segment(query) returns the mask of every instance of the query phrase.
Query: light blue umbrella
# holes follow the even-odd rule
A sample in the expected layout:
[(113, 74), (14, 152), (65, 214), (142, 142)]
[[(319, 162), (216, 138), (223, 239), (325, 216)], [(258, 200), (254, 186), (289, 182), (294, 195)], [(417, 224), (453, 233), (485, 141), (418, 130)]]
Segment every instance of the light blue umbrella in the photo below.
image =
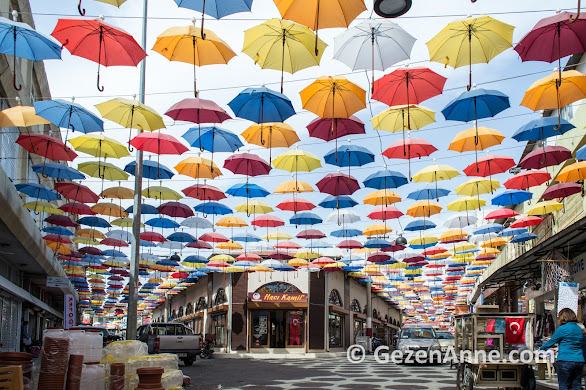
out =
[(42, 231), (47, 233), (56, 234), (64, 236), (73, 236), (74, 234), (72, 231), (64, 227), (58, 226), (50, 226), (42, 228)]
[(242, 234), (238, 234), (232, 237), (232, 241), (247, 242), (245, 243), (252, 242), (259, 242), (263, 239), (253, 234), (249, 233), (244, 233)]
[(330, 235), (336, 237), (354, 237), (362, 235), (362, 231), (357, 229), (340, 229), (331, 232)]
[(381, 171), (376, 172), (368, 176), (363, 182), (366, 187), (376, 189), (391, 189), (400, 187), (407, 184), (409, 181), (406, 176), (399, 172), (387, 170), (386, 169)]
[(410, 222), (405, 226), (404, 230), (409, 231), (419, 231), (428, 229), (432, 229), (436, 227), (436, 224), (430, 221), (431, 220), (421, 219), (422, 220), (417, 219), (419, 220), (414, 220)]
[(342, 167), (362, 166), (374, 162), (375, 159), (374, 154), (367, 149), (363, 147), (355, 145), (343, 145), (332, 150), (325, 154), (324, 159), (326, 163), (337, 166)]
[(503, 230), (499, 233), (499, 236), (514, 236), (526, 233), (528, 232), (528, 229), (524, 228), (510, 228), (510, 227)]
[(315, 213), (307, 212), (300, 212), (302, 213), (297, 213), (297, 214), (290, 218), (290, 223), (296, 225), (311, 225), (318, 224), (323, 222), (323, 219), (316, 214)]
[(413, 199), (417, 201), (421, 200), (438, 199), (441, 197), (447, 196), (450, 192), (450, 190), (437, 188), (432, 188), (430, 189), (424, 189), (415, 191), (410, 193), (407, 198)]
[(227, 190), (226, 189), (226, 194), (238, 197), (245, 197), (249, 198), (264, 197), (269, 196), (270, 192), (263, 188), (255, 184), (249, 183), (240, 183), (234, 185)]
[(480, 235), (490, 233), (496, 233), (500, 232), (504, 229), (503, 225), (499, 224), (493, 223), (492, 224), (488, 224), (484, 225), (473, 231), (474, 236), (475, 235)]
[(532, 193), (528, 191), (522, 190), (507, 190), (502, 193), (493, 197), (491, 201), (492, 205), (505, 206), (511, 206), (523, 203), (531, 199), (532, 197)]
[(202, 21), (201, 26), (202, 38), (206, 39), (203, 31), (204, 27), (204, 15), (208, 15), (217, 19), (240, 12), (247, 12), (251, 11), (252, 4), (253, 0), (175, 0), (176, 4), (180, 7), (197, 11), (202, 13)]
[(323, 200), (323, 201), (319, 203), (319, 206), (326, 208), (336, 209), (349, 208), (354, 206), (358, 204), (353, 198), (347, 195), (334, 196), (330, 195)]
[(33, 104), (37, 115), (49, 121), (58, 127), (67, 129), (64, 143), (66, 143), (69, 129), (73, 131), (78, 131), (84, 133), (103, 132), (103, 120), (80, 105), (72, 102), (69, 102), (59, 99), (35, 102)]
[(558, 117), (554, 116), (550, 116), (546, 117), (542, 117), (531, 121), (517, 130), (511, 137), (520, 142), (527, 141), (539, 141), (551, 137), (561, 135), (576, 127), (564, 119), (560, 119), (558, 124)]
[(213, 166), (214, 152), (233, 152), (238, 150), (243, 144), (238, 136), (230, 131), (222, 129), (214, 125), (211, 126), (197, 127), (190, 128), (183, 136), (192, 147), (196, 147), (203, 151), (205, 150), (211, 152), (211, 161)]
[(164, 228), (173, 228), (175, 229), (181, 226), (176, 222), (168, 218), (162, 217), (158, 217), (156, 218), (152, 218), (145, 222), (145, 225), (153, 227)]

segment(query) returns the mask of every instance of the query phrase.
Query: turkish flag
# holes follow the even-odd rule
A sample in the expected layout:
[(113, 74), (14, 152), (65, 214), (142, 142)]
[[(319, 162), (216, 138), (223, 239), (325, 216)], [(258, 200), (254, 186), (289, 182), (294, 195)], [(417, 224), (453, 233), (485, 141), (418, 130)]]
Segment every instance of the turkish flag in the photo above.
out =
[(525, 343), (525, 318), (506, 318), (506, 343), (511, 344), (521, 344)]

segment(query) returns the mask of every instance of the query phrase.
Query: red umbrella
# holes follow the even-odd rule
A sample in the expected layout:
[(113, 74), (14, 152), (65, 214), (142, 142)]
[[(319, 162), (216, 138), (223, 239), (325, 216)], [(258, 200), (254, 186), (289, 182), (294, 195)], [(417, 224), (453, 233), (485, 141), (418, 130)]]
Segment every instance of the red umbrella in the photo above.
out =
[(186, 196), (194, 198), (205, 201), (217, 201), (226, 198), (226, 194), (216, 187), (210, 185), (204, 184), (196, 184), (183, 189), (182, 191)]
[[(129, 245), (127, 242), (109, 237), (104, 239), (100, 241), (100, 244), (109, 246), (118, 247), (128, 247)], [(141, 234), (141, 239), (142, 237), (142, 232)]]
[(97, 213), (91, 210), (91, 208), (87, 205), (83, 203), (75, 202), (68, 202), (70, 203), (66, 203), (59, 207), (59, 209), (65, 212), (66, 212), (77, 215), (96, 215)]
[(193, 211), (189, 206), (179, 202), (171, 201), (160, 205), (157, 209), (160, 213), (172, 217), (188, 218), (195, 215)]
[(200, 249), (212, 249), (212, 246), (208, 243), (204, 241), (198, 240), (194, 242), (189, 242), (186, 246), (186, 247)]
[(189, 149), (173, 136), (159, 132), (143, 132), (134, 137), (130, 142), (130, 145), (134, 146), (138, 150), (154, 153), (159, 155), (163, 154), (168, 155), (179, 155), (188, 151)]
[(55, 184), (54, 189), (58, 192), (64, 197), (71, 200), (78, 202), (85, 203), (97, 203), (100, 197), (92, 191), (89, 187), (79, 184), (72, 182), (60, 182)]
[(369, 255), (366, 260), (372, 262), (376, 263), (379, 262), (383, 262), (387, 261), (391, 259), (391, 256), (386, 253), (382, 252), (378, 251), (380, 252), (374, 252)]
[(271, 259), (280, 260), (288, 260), (293, 258), (295, 256), (283, 252), (277, 251), (268, 255), (267, 257)]
[(527, 154), (518, 164), (524, 169), (538, 169), (558, 165), (572, 157), (572, 152), (567, 148), (560, 146), (543, 146), (545, 147), (540, 147)]
[(390, 159), (404, 159), (408, 160), (409, 179), (411, 178), (410, 171), (410, 160), (413, 158), (419, 158), (428, 156), (438, 150), (438, 149), (424, 139), (408, 138), (404, 140), (398, 140), (385, 150), (382, 154)]
[(175, 120), (182, 121), (186, 121), (199, 124), (204, 123), (221, 123), (231, 118), (228, 113), (213, 101), (196, 98), (186, 98), (175, 104), (164, 113)]
[(406, 247), (407, 246), (397, 245), (393, 242), (393, 245), (392, 245), (388, 247), (381, 248), (381, 251), (388, 252), (397, 252), (405, 249)]
[(181, 279), (186, 278), (189, 276), (189, 273), (185, 272), (175, 272), (170, 275), (173, 278)]
[(95, 247), (86, 246), (79, 249), (79, 253), (80, 252), (84, 254), (96, 255), (98, 256), (102, 254), (102, 251)]
[(70, 216), (53, 214), (43, 220), (46, 222), (54, 225), (66, 227), (76, 227), (80, 225), (69, 217)]
[(444, 85), (447, 79), (427, 68), (400, 68), (375, 81), (375, 86), (372, 98), (382, 102), (390, 106), (418, 104), (442, 93)]
[(337, 245), (338, 248), (343, 249), (359, 249), (363, 247), (363, 246), (359, 241), (355, 240), (347, 239), (349, 240), (344, 240)]
[(540, 185), (551, 179), (551, 175), (549, 173), (537, 170), (531, 170), (516, 174), (516, 175), (504, 182), (504, 186), (508, 189), (518, 189), (523, 190), (527, 189), (531, 187)]
[(243, 253), (236, 257), (236, 260), (239, 261), (261, 261), (262, 259), (260, 256), (252, 253)]
[(43, 237), (44, 240), (66, 244), (72, 244), (73, 242), (66, 236), (61, 235), (57, 234), (48, 234)]
[(16, 143), (20, 145), (30, 153), (38, 155), (48, 159), (56, 161), (60, 160), (65, 161), (73, 161), (77, 156), (77, 154), (60, 140), (45, 134), (22, 134), (17, 138)]
[(262, 215), (253, 219), (251, 222), (252, 225), (262, 227), (276, 227), (285, 225), (285, 223), (281, 218), (271, 215)]
[(250, 176), (256, 176), (268, 174), (272, 168), (265, 160), (256, 155), (248, 153), (241, 153), (239, 154), (234, 154), (227, 158), (224, 163), (224, 168), (225, 168), (236, 174), (240, 174)]
[(275, 249), (298, 249), (302, 248), (302, 246), (292, 241), (282, 241), (272, 247)]
[(582, 192), (583, 190), (582, 184), (571, 182), (566, 183), (559, 183), (554, 185), (550, 187), (543, 193), (542, 198), (546, 200), (551, 200), (559, 198), (564, 198), (568, 196)]
[(328, 257), (320, 257), (310, 262), (313, 264), (318, 265), (323, 267), (324, 265), (331, 264), (335, 262), (334, 260)]
[(511, 168), (515, 166), (516, 164), (512, 158), (505, 156), (491, 155), (478, 159), (477, 163), (473, 163), (467, 166), (463, 171), (467, 176), (486, 177), (506, 172)]
[(210, 242), (218, 243), (222, 242), (226, 242), (230, 241), (227, 237), (219, 233), (206, 233), (199, 237), (199, 240)]
[(130, 34), (99, 19), (59, 19), (57, 24), (51, 35), (73, 54), (98, 63), (98, 69), (97, 84), (98, 90), (103, 91), (103, 87), (100, 86), (100, 66), (135, 66), (146, 57), (146, 53)]
[(149, 231), (151, 232), (141, 232), (140, 235), (140, 239), (143, 240), (151, 242), (162, 242), (160, 243), (167, 241), (167, 240), (162, 234), (155, 232)]
[(504, 219), (512, 217), (519, 215), (519, 213), (518, 213), (512, 209), (506, 208), (503, 208), (492, 211), (485, 216), (485, 219), (488, 220)]
[(378, 206), (370, 213), (369, 213), (367, 217), (374, 220), (385, 220), (398, 218), (404, 215), (400, 210), (393, 206)]
[(307, 229), (300, 232), (296, 235), (297, 238), (302, 239), (310, 239), (308, 240), (324, 238), (327, 236), (324, 233), (318, 230), (314, 229)]
[(360, 186), (358, 182), (354, 177), (339, 172), (337, 173), (332, 173), (328, 174), (323, 178), (316, 184), (321, 193), (327, 193), (334, 196), (345, 195), (350, 195), (360, 189)]
[(311, 121), (307, 126), (310, 137), (318, 138), (326, 141), (330, 141), (345, 136), (355, 134), (365, 134), (365, 125), (360, 119), (353, 115), (348, 118), (317, 118)]
[(544, 221), (543, 220), (542, 218), (535, 216), (529, 216), (521, 218), (520, 218), (510, 225), (511, 228), (521, 228), (530, 226), (534, 226), (539, 224)]
[(422, 254), (422, 255), (426, 256), (430, 256), (436, 254), (447, 252), (448, 250), (444, 248), (440, 247), (432, 247), (434, 248), (429, 248), (423, 251)]
[(279, 203), (276, 207), (284, 211), (292, 211), (296, 213), (300, 211), (306, 211), (314, 209), (316, 206), (308, 200), (301, 198), (289, 198)]

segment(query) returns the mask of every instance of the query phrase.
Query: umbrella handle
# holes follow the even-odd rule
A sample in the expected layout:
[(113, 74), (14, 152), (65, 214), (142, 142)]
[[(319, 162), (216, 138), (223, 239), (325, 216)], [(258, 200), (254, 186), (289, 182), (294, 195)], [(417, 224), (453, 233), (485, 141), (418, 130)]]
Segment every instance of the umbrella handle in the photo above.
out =
[[(22, 90), (22, 85), (18, 84), (17, 86), (16, 75), (16, 68), (15, 71), (13, 75), (13, 85), (15, 90), (18, 91)], [(15, 61), (16, 63), (16, 60)]]
[(98, 64), (97, 82), (96, 86), (97, 86), (98, 91), (103, 92), (104, 90), (104, 86), (100, 86), (100, 74), (99, 67), (100, 69), (100, 64)]
[(570, 14), (569, 22), (572, 23), (576, 22), (580, 16), (581, 10), (581, 0), (578, 0), (577, 10), (577, 14), (576, 14), (575, 18), (571, 15)]
[(81, 16), (85, 16), (86, 12), (85, 8), (81, 9), (82, 0), (79, 0), (78, 7), (78, 11)]

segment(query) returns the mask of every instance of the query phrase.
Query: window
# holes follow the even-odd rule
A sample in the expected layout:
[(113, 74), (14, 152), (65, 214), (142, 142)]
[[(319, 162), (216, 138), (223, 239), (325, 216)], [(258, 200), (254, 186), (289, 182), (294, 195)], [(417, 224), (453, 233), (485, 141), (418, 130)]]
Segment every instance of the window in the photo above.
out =
[(329, 303), (338, 306), (343, 306), (342, 301), (340, 294), (337, 289), (332, 289), (329, 296)]
[(351, 311), (359, 313), (361, 312), (361, 309), (359, 301), (357, 299), (353, 299), (351, 303)]
[(213, 333), (215, 336), (215, 346), (226, 346), (226, 313), (216, 315), (212, 317), (212, 325)]
[(329, 343), (330, 347), (343, 347), (343, 319), (340, 315), (334, 314), (329, 314)]
[(192, 303), (191, 302), (187, 304), (185, 311), (185, 315), (190, 315), (194, 313), (194, 308)]
[(436, 338), (435, 333), (432, 328), (409, 328), (401, 331), (401, 339), (431, 339)]
[(180, 318), (184, 316), (184, 309), (182, 305), (178, 310), (178, 315), (177, 313), (178, 318)]
[(206, 298), (204, 297), (200, 297), (197, 302), (195, 310), (196, 311), (204, 310), (207, 306)]
[(301, 293), (301, 291), (295, 286), (291, 284), (282, 282), (273, 282), (264, 285), (257, 289), (256, 292), (263, 293)]
[(372, 318), (378, 319), (378, 313), (376, 309), (373, 309), (372, 314)]
[(217, 290), (215, 298), (214, 303), (215, 306), (223, 304), (227, 302), (227, 300), (225, 294), (225, 290), (222, 288), (221, 288)]

